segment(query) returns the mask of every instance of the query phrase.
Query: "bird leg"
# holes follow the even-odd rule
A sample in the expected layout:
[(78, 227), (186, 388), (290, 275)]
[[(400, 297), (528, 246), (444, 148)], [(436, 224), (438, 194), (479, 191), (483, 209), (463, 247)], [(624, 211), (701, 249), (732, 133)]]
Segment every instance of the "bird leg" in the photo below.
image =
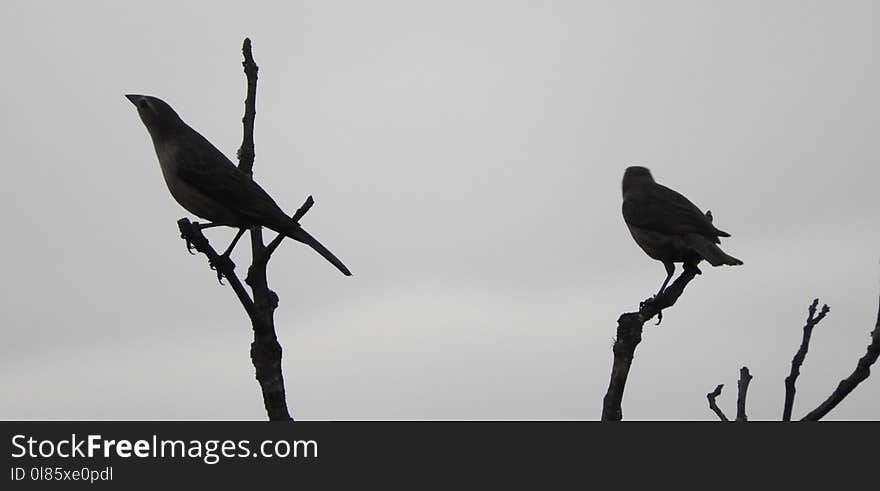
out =
[(220, 226), (223, 226), (223, 224), (217, 223), (208, 223), (204, 224), (197, 222), (196, 222), (192, 225), (198, 230), (203, 230), (208, 228), (212, 228)]
[(702, 273), (698, 266), (700, 259), (696, 259), (695, 261), (688, 261), (684, 262), (683, 266), (685, 270), (694, 270), (697, 275), (703, 274)]
[[(664, 291), (673, 275), (675, 270), (675, 266), (673, 262), (667, 262), (663, 262), (667, 275), (660, 289), (649, 301), (653, 301), (657, 299)], [(659, 325), (662, 321), (662, 310), (658, 310), (657, 314), (658, 322), (654, 325)]]
[(663, 262), (667, 275), (661, 287), (655, 296), (655, 298), (662, 294), (669, 282), (673, 275), (675, 270), (675, 266), (673, 262)]
[[(222, 280), (224, 270), (230, 272), (234, 270), (235, 266), (230, 257), (232, 251), (246, 229), (240, 227), (235, 237), (226, 250), (213, 261), (209, 259), (209, 264), (211, 268), (217, 272), (218, 281), (222, 284)], [(225, 225), (220, 223), (209, 223), (203, 224), (196, 222), (192, 224), (198, 231)], [(189, 241), (186, 247), (190, 248)]]
[[(237, 234), (233, 240), (222, 255), (228, 257), (231, 253), (237, 243), (246, 230), (246, 228), (239, 228)], [(224, 224), (216, 223), (210, 223), (202, 224), (197, 222), (193, 224), (196, 229), (200, 231), (205, 229), (212, 228), (220, 226), (224, 226)]]
[(218, 281), (222, 284), (223, 270), (234, 271), (235, 265), (230, 256), (233, 249), (246, 230), (246, 228), (239, 228), (239, 229), (235, 237), (227, 248), (217, 259), (217, 261), (209, 261), (211, 268), (217, 272)]
[(237, 243), (245, 232), (247, 228), (239, 228), (238, 232), (233, 240), (221, 256), (229, 257), (232, 251)]

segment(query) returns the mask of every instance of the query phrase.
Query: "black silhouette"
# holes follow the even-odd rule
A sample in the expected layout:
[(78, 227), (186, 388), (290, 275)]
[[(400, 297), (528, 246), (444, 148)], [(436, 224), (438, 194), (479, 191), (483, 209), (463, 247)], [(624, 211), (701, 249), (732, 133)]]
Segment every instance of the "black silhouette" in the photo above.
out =
[(623, 200), (622, 211), (624, 219), (636, 243), (652, 258), (662, 262), (666, 270), (667, 275), (657, 295), (664, 291), (675, 270), (674, 262), (681, 262), (688, 266), (696, 267), (699, 261), (705, 259), (713, 266), (728, 265), (743, 265), (742, 261), (723, 252), (718, 246), (721, 237), (731, 236), (713, 225), (711, 212), (704, 213), (683, 195), (655, 182), (649, 170), (645, 167), (633, 166), (626, 169), (622, 182)]
[(253, 226), (265, 227), (310, 246), (347, 276), (352, 275), (346, 266), (295, 221), (291, 219), (251, 177), (237, 167), (203, 136), (186, 124), (168, 104), (156, 97), (128, 94), (127, 98), (136, 106), (140, 117), (150, 133), (166, 183), (172, 195), (179, 204), (192, 213), (211, 222), (200, 228), (223, 225), (239, 228), (239, 232), (222, 256), (228, 256), (246, 228)]

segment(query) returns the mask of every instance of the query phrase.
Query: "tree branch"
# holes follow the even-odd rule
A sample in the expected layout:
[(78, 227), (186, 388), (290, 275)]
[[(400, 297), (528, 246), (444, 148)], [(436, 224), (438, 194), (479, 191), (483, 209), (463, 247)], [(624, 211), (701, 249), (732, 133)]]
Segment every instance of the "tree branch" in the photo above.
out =
[(818, 299), (814, 299), (808, 310), (808, 317), (806, 323), (803, 328), (803, 335), (802, 342), (791, 363), (791, 370), (789, 375), (785, 379), (785, 397), (782, 421), (790, 421), (796, 389), (795, 384), (800, 372), (800, 368), (804, 361), (807, 354), (813, 329), (827, 314), (830, 310), (827, 304), (823, 304), (822, 308), (817, 317), (816, 310), (818, 303)]
[(802, 421), (818, 421), (835, 407), (857, 387), (860, 383), (868, 378), (870, 374), (870, 368), (877, 360), (880, 355), (880, 309), (878, 309), (878, 314), (876, 324), (874, 329), (871, 333), (871, 342), (867, 348), (866, 354), (858, 361), (857, 366), (852, 374), (848, 377), (840, 382), (835, 391), (830, 395), (828, 399), (821, 404), (815, 409), (802, 418)]
[[(282, 240), (278, 238), (270, 250), (263, 246), (261, 227), (251, 227), (252, 262), (244, 282), (251, 287), (253, 298), (249, 296), (234, 271), (235, 266), (229, 257), (218, 255), (202, 232), (198, 225), (185, 218), (178, 221), (181, 237), (186, 240), (188, 249), (194, 248), (207, 256), (211, 267), (217, 271), (219, 279), (226, 277), (251, 321), (255, 339), (251, 345), (250, 354), (261, 389), (265, 408), (270, 420), (292, 420), (287, 407), (281, 363), (282, 349), (278, 342), (274, 326), (274, 312), (278, 304), (278, 296), (268, 288), (266, 276), (267, 259)], [(249, 176), (253, 175), (254, 151), (254, 129), (257, 75), (258, 68), (253, 59), (250, 39), (245, 38), (242, 50), (244, 58), (243, 65), (247, 81), (247, 92), (243, 125), (243, 142), (238, 152), (239, 168)], [(300, 218), (311, 206), (313, 201), (310, 196), (297, 213)]]
[[(277, 248), (285, 237), (283, 234), (278, 234), (274, 240), (267, 245), (260, 259), (262, 261), (268, 262), (272, 254)], [(310, 195), (292, 217), (293, 221), (298, 222), (310, 209), (314, 204), (314, 198)]]
[(725, 422), (729, 421), (728, 417), (724, 414), (722, 410), (717, 406), (716, 401), (717, 397), (720, 396), (723, 386), (723, 384), (719, 384), (713, 391), (707, 394), (708, 404), (709, 402), (709, 408), (718, 416), (720, 420)]
[(203, 253), (208, 259), (210, 267), (218, 271), (218, 277), (226, 277), (230, 285), (239, 299), (248, 315), (252, 319), (256, 316), (256, 312), (254, 304), (252, 300), (241, 283), (234, 271), (235, 265), (227, 258), (223, 259), (212, 247), (200, 228), (198, 227), (198, 223), (191, 223), (187, 218), (183, 218), (177, 221), (182, 238), (186, 240), (188, 249), (194, 248), (199, 252)]
[(744, 366), (740, 371), (740, 378), (737, 385), (738, 386), (737, 409), (736, 421), (741, 422), (749, 421), (746, 414), (746, 400), (747, 392), (751, 379), (753, 378), (750, 374), (748, 368)]
[(245, 38), (243, 44), (242, 51), (244, 59), (242, 64), (247, 81), (247, 90), (245, 104), (245, 112), (242, 119), (243, 127), (243, 135), (242, 144), (238, 151), (239, 168), (250, 176), (253, 172), (252, 171), (255, 158), (254, 141), (254, 125), (256, 113), (256, 92), (258, 67), (255, 62), (252, 53), (251, 42), (249, 38)]
[(628, 375), (634, 356), (634, 352), (642, 337), (643, 325), (653, 317), (660, 314), (663, 309), (670, 307), (674, 304), (683, 292), (688, 283), (696, 277), (700, 272), (696, 265), (685, 263), (683, 273), (658, 296), (641, 303), (639, 311), (622, 314), (618, 320), (617, 335), (613, 348), (614, 357), (609, 385), (603, 401), (602, 421), (618, 421), (622, 419), (622, 413), (621, 404)]
[[(265, 407), (270, 420), (292, 420), (287, 407), (282, 368), (282, 347), (278, 341), (274, 325), (274, 312), (278, 305), (278, 296), (268, 286), (266, 270), (269, 253), (263, 243), (261, 227), (251, 227), (252, 262), (245, 281), (251, 288), (257, 318), (252, 320), (254, 338), (250, 352), (252, 362), (255, 368), (255, 375), (261, 387)], [(247, 80), (247, 92), (243, 119), (243, 137), (241, 146), (238, 152), (239, 168), (252, 177), (255, 156), (253, 135), (256, 112), (256, 94), (258, 67), (254, 61), (250, 39), (245, 37), (242, 48), (244, 72)]]
[[(263, 389), (264, 404), (271, 420), (291, 420), (286, 405), (280, 364), (281, 358), (281, 348), (274, 336), (274, 328), (271, 310), (267, 311), (266, 307), (252, 300), (234, 271), (235, 265), (228, 257), (220, 256), (210, 244), (197, 223), (191, 223), (186, 217), (177, 221), (181, 236), (186, 240), (188, 249), (194, 248), (206, 256), (212, 269), (218, 270), (218, 277), (225, 277), (244, 308), (252, 324), (255, 335), (255, 340), (251, 348), (251, 357), (256, 369), (258, 379)], [(277, 296), (274, 303), (277, 305)]]

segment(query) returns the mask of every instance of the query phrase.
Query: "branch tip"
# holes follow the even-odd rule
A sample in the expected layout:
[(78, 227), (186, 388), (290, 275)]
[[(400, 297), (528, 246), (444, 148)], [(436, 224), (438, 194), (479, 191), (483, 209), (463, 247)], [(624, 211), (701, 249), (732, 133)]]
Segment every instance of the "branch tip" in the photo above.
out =
[(717, 405), (716, 401), (717, 397), (722, 393), (723, 384), (719, 384), (713, 391), (707, 394), (708, 404), (709, 402), (709, 408), (718, 416), (721, 421), (729, 421), (729, 419)]
[(748, 421), (746, 413), (746, 398), (748, 389), (750, 382), (753, 378), (749, 372), (749, 369), (744, 365), (740, 370), (740, 378), (738, 382), (737, 414), (736, 421), (744, 422)]

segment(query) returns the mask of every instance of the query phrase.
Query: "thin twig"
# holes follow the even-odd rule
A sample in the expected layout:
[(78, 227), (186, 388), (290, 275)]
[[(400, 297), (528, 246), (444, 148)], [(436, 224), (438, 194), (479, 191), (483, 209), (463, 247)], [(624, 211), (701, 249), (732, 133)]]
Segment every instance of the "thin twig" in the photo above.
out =
[(719, 384), (713, 391), (707, 394), (708, 404), (709, 402), (709, 408), (718, 416), (720, 420), (725, 422), (729, 421), (728, 417), (724, 414), (722, 410), (717, 406), (716, 401), (717, 397), (720, 396), (723, 386), (723, 384)]
[(239, 168), (247, 174), (252, 176), (252, 171), (255, 158), (254, 141), (254, 128), (256, 112), (256, 92), (258, 68), (253, 58), (251, 42), (249, 38), (245, 38), (242, 49), (243, 57), (243, 66), (247, 81), (247, 91), (245, 103), (245, 112), (242, 119), (243, 127), (243, 135), (242, 144), (238, 151)]
[(738, 384), (737, 410), (736, 421), (741, 422), (749, 421), (746, 414), (746, 398), (749, 385), (753, 377), (750, 374), (748, 368), (744, 366), (740, 371), (740, 378)]
[(808, 310), (808, 317), (803, 329), (803, 335), (800, 347), (792, 359), (790, 373), (785, 379), (785, 397), (782, 421), (790, 421), (791, 417), (796, 389), (795, 383), (800, 373), (800, 368), (804, 361), (807, 354), (813, 329), (827, 314), (830, 310), (827, 304), (823, 304), (821, 311), (816, 316), (816, 310), (818, 303), (818, 299), (814, 299)]
[(618, 319), (617, 334), (613, 347), (614, 357), (609, 385), (603, 400), (602, 421), (618, 421), (622, 419), (622, 411), (621, 407), (625, 386), (636, 348), (641, 341), (644, 323), (660, 313), (664, 309), (673, 305), (683, 292), (688, 283), (696, 277), (700, 272), (696, 265), (685, 264), (683, 273), (658, 296), (652, 299), (642, 302), (638, 312), (623, 313)]
[[(260, 260), (267, 262), (275, 250), (286, 236), (282, 234), (278, 234), (266, 247)], [(314, 198), (310, 195), (292, 217), (293, 222), (298, 222), (310, 209), (314, 204)]]
[(821, 404), (815, 409), (802, 418), (802, 421), (818, 421), (835, 407), (863, 381), (869, 377), (870, 373), (870, 368), (877, 360), (880, 355), (880, 309), (878, 309), (877, 321), (874, 329), (871, 333), (871, 342), (868, 347), (865, 355), (858, 361), (857, 366), (853, 373), (848, 377), (840, 382), (835, 391), (830, 395), (828, 399)]
[(298, 222), (311, 208), (315, 202), (312, 196), (309, 195), (303, 204), (294, 214), (291, 218), (294, 222)]

